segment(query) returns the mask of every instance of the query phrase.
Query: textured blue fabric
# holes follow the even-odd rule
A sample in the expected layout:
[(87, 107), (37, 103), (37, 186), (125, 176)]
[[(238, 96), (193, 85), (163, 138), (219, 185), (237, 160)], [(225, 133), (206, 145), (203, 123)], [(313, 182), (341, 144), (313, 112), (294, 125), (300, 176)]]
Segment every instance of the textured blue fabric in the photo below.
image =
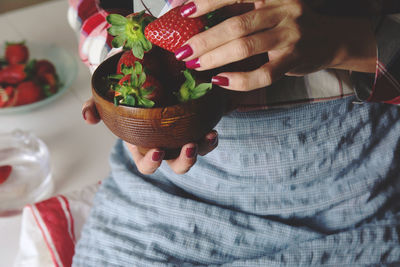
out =
[(236, 112), (224, 117), (217, 126), (220, 138), (218, 148), (204, 157), (199, 157), (195, 166), (185, 175), (175, 175), (165, 162), (155, 174), (146, 176), (139, 173), (128, 151), (121, 141), (117, 143), (110, 159), (112, 170), (111, 176), (105, 180), (96, 196), (93, 208), (76, 248), (73, 266), (267, 266), (400, 266), (400, 205), (399, 188), (400, 160), (399, 156), (400, 138), (400, 113), (397, 106), (382, 104), (353, 104), (354, 97), (327, 102), (303, 105), (294, 108), (251, 112)]

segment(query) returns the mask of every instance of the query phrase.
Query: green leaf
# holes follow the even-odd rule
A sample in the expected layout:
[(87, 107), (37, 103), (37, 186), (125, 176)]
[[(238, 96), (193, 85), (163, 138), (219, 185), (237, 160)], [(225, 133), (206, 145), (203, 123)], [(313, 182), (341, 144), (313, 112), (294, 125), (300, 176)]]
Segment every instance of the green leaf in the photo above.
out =
[(131, 95), (127, 95), (124, 101), (124, 103), (131, 106), (135, 106), (136, 102), (136, 101), (135, 97)]
[(141, 63), (137, 61), (135, 61), (135, 74), (138, 75), (142, 73), (143, 73), (143, 68)]
[(124, 64), (122, 64), (121, 68), (121, 72), (125, 75), (133, 74), (134, 72), (134, 67), (132, 66), (128, 67)]
[(134, 56), (140, 59), (143, 59), (144, 53), (144, 51), (141, 45), (137, 43), (132, 43), (131, 46), (132, 52)]
[(111, 79), (118, 80), (122, 79), (124, 75), (120, 74), (112, 74), (108, 75), (108, 78)]
[(186, 87), (190, 90), (194, 89), (195, 85), (195, 81), (192, 75), (188, 69), (185, 69), (183, 73), (186, 79), (186, 80), (182, 86), (185, 86)]
[(189, 88), (185, 86), (185, 82), (181, 87), (177, 96), (179, 101), (181, 102), (185, 102), (189, 100), (190, 98), (190, 93)]
[(125, 31), (125, 26), (111, 26), (111, 27), (107, 29), (108, 33), (113, 36), (116, 36), (124, 33)]
[(154, 102), (146, 98), (138, 98), (138, 105), (141, 106), (149, 108), (154, 106), (155, 104)]
[(132, 74), (131, 77), (131, 83), (134, 88), (138, 88), (139, 86), (139, 80), (136, 74)]
[(139, 86), (141, 86), (145, 83), (146, 79), (146, 75), (143, 71), (139, 76), (138, 80), (139, 78)]
[(152, 93), (155, 89), (155, 87), (153, 86), (148, 86), (150, 87), (146, 87), (145, 89), (140, 90), (141, 94), (141, 96), (145, 97), (146, 96), (147, 96)]
[(119, 95), (120, 96), (115, 96), (114, 99), (114, 104), (115, 106), (119, 106), (120, 102), (123, 98), (123, 97)]
[(190, 99), (196, 99), (201, 97), (207, 93), (212, 87), (212, 83), (203, 83), (201, 84), (200, 84), (195, 88), (192, 91), (190, 97)]
[(152, 49), (152, 43), (148, 40), (145, 38), (140, 38), (140, 41), (144, 50), (144, 51), (148, 51)]
[(112, 45), (114, 48), (118, 48), (123, 46), (126, 41), (126, 37), (124, 35), (121, 35), (114, 37), (112, 41)]
[(109, 24), (120, 26), (125, 25), (127, 23), (127, 19), (123, 16), (118, 14), (109, 14), (106, 18), (106, 19)]

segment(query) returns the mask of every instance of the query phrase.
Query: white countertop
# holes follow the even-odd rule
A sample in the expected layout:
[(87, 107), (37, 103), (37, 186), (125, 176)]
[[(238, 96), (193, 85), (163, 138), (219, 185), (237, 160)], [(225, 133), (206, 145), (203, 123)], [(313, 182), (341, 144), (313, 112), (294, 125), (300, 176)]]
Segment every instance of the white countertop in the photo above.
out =
[[(116, 138), (102, 123), (94, 126), (86, 124), (82, 118), (81, 109), (83, 103), (91, 96), (90, 85), (90, 73), (85, 65), (79, 60), (78, 51), (78, 41), (67, 20), (68, 0), (63, 0), (53, 1), (6, 13), (0, 15), (0, 44), (10, 41), (26, 40), (37, 43), (41, 42), (57, 44), (76, 56), (79, 68), (77, 79), (67, 92), (58, 99), (45, 106), (25, 114), (0, 115), (0, 132), (9, 132), (17, 128), (32, 132), (46, 143), (50, 152), (52, 173), (55, 185), (55, 194), (68, 192), (96, 182), (107, 177), (109, 171), (108, 162), (108, 156)], [(7, 218), (0, 218), (0, 267), (12, 267), (17, 252), (21, 222), (21, 215)]]

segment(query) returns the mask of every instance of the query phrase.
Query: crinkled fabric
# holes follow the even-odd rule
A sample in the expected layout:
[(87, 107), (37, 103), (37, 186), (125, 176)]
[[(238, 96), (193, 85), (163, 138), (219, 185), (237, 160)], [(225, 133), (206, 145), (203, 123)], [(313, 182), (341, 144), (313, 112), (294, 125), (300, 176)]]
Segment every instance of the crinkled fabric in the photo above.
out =
[(344, 99), (305, 105), (289, 109), (268, 110), (253, 112), (234, 112), (224, 117), (216, 127), (220, 137), (218, 147), (206, 156), (198, 158), (196, 165), (185, 175), (175, 175), (165, 163), (152, 175), (143, 175), (139, 173), (128, 151), (121, 141), (117, 142), (110, 159), (112, 170), (111, 176), (103, 182), (96, 196), (92, 210), (76, 248), (73, 267), (118, 266), (361, 266), (400, 266), (400, 197), (399, 190), (400, 160), (398, 151), (400, 147), (400, 111), (395, 105), (368, 103), (356, 104), (353, 96)]

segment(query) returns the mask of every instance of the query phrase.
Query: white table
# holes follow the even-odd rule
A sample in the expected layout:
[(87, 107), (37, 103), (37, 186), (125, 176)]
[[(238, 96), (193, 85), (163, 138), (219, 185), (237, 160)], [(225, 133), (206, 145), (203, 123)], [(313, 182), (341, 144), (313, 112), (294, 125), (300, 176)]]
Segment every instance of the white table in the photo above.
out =
[[(46, 143), (50, 151), (52, 172), (55, 185), (55, 194), (68, 192), (96, 182), (107, 177), (109, 171), (108, 162), (108, 156), (116, 137), (101, 123), (95, 126), (87, 125), (82, 118), (81, 111), (82, 104), (90, 97), (90, 73), (85, 65), (80, 62), (78, 54), (78, 42), (75, 34), (70, 27), (67, 21), (68, 0), (58, 0), (36, 5), (0, 15), (0, 42), (25, 40), (35, 42), (55, 43), (75, 55), (79, 63), (79, 67), (77, 79), (64, 95), (49, 105), (25, 114), (5, 115), (0, 115), (0, 132), (7, 132), (17, 128), (33, 132)], [(17, 252), (21, 222), (21, 215), (8, 218), (0, 218), (0, 267), (12, 267)]]

